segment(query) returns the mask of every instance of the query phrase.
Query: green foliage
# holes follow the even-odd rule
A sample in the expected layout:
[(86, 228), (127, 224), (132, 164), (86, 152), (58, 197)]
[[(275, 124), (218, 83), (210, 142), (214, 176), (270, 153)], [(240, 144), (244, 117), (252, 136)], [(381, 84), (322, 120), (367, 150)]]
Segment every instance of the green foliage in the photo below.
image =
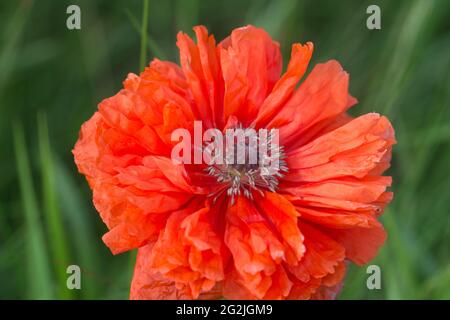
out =
[(27, 286), (29, 289), (25, 294), (26, 297), (33, 299), (51, 299), (53, 296), (53, 291), (50, 270), (51, 267), (45, 242), (44, 233), (37, 201), (37, 196), (35, 192), (31, 172), (23, 128), (20, 124), (15, 124), (13, 129), (14, 131), (14, 144), (19, 183), (21, 192), (21, 206), (23, 211), (25, 228), (23, 235), (26, 243), (25, 255), (24, 255), (27, 272)]
[[(351, 76), (350, 92), (360, 101), (351, 114), (356, 115), (373, 111), (385, 114), (393, 121), (398, 142), (394, 149), (392, 168), (394, 199), (382, 219), (388, 233), (388, 241), (372, 264), (378, 264), (382, 271), (382, 289), (370, 291), (366, 286), (366, 267), (350, 266), (341, 299), (450, 299), (450, 196), (450, 113), (450, 38), (449, 29), (450, 7), (447, 0), (425, 0), (377, 1), (382, 13), (381, 30), (367, 30), (366, 25), (366, 8), (372, 1), (295, 0), (163, 1), (97, 1), (77, 0), (82, 12), (81, 30), (68, 30), (65, 24), (67, 7), (72, 1), (1, 1), (0, 8), (0, 187), (0, 298), (65, 299), (96, 299), (127, 298), (134, 254), (113, 257), (100, 239), (107, 230), (96, 213), (86, 181), (77, 172), (71, 152), (81, 124), (93, 114), (99, 101), (118, 92), (128, 72), (138, 73), (154, 57), (177, 61), (176, 34), (179, 30), (192, 34), (192, 25), (205, 24), (219, 41), (234, 28), (251, 23), (267, 29), (280, 44), (286, 62), (289, 56), (291, 43), (311, 40), (316, 45), (312, 65), (333, 58), (339, 60)], [(82, 291), (70, 291), (65, 288), (66, 266), (76, 264), (82, 268)]]

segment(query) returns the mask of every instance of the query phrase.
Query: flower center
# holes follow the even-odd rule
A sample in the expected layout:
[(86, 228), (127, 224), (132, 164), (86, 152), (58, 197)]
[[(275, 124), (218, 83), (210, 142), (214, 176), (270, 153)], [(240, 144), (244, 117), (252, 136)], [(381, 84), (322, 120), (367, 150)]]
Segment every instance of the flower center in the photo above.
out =
[(235, 203), (235, 197), (241, 195), (253, 200), (254, 198), (253, 193), (257, 192), (263, 196), (264, 194), (263, 190), (276, 191), (278, 187), (279, 181), (288, 170), (283, 147), (278, 144), (278, 133), (276, 129), (260, 131), (257, 136), (255, 130), (250, 128), (245, 129), (239, 128), (241, 135), (235, 134), (231, 139), (227, 132), (227, 138), (223, 154), (211, 154), (211, 158), (215, 160), (205, 168), (206, 172), (211, 176), (215, 177), (218, 184), (217, 189), (210, 193), (208, 197), (212, 197), (214, 202), (224, 193), (229, 197), (232, 205)]

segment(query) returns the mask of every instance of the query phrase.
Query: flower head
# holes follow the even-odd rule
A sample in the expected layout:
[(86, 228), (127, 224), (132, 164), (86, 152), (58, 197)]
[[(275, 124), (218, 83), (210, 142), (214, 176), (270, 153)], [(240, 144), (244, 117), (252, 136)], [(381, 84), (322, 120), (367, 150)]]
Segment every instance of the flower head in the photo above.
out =
[[(79, 171), (85, 175), (92, 190), (94, 204), (109, 230), (102, 239), (114, 254), (138, 248), (138, 255), (130, 295), (132, 299), (226, 298), (231, 299), (321, 299), (334, 298), (342, 285), (347, 263), (365, 264), (373, 258), (387, 237), (377, 219), (393, 195), (387, 190), (392, 178), (380, 175), (389, 167), (392, 146), (395, 142), (394, 131), (387, 118), (373, 112), (353, 119), (345, 112), (357, 102), (348, 92), (349, 76), (335, 60), (316, 65), (302, 82), (313, 51), (312, 43), (293, 45), (287, 71), (281, 75), (282, 62), (279, 46), (264, 30), (251, 26), (235, 29), (230, 36), (218, 44), (203, 26), (194, 27), (197, 43), (183, 33), (177, 34), (181, 65), (155, 59), (140, 75), (129, 74), (121, 91), (100, 103), (98, 110), (83, 126), (73, 152)], [(279, 144), (267, 145), (271, 159), (280, 165), (272, 172), (260, 159), (255, 163), (188, 164), (172, 162), (171, 155), (176, 142), (171, 135), (176, 129), (183, 128), (193, 133), (196, 121), (202, 121), (203, 130), (216, 129), (223, 133), (228, 128), (277, 130)]]

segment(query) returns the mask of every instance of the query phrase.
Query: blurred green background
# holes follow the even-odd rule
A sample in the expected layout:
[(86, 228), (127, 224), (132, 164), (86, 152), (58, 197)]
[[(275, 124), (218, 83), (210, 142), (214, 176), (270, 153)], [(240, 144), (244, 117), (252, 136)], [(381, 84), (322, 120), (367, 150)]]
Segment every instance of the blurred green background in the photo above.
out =
[[(348, 299), (450, 299), (450, 113), (450, 2), (446, 0), (361, 1), (307, 0), (264, 1), (260, 0), (192, 1), (149, 1), (146, 29), (142, 38), (143, 1), (99, 1), (1, 0), (0, 8), (0, 298), (7, 299), (87, 299), (127, 299), (132, 265), (132, 254), (112, 256), (100, 238), (106, 230), (92, 204), (90, 191), (83, 177), (77, 173), (71, 153), (81, 124), (92, 115), (100, 101), (118, 91), (128, 72), (139, 72), (142, 46), (148, 62), (153, 57), (178, 61), (176, 34), (178, 30), (190, 32), (193, 25), (204, 23), (219, 41), (235, 27), (252, 24), (263, 27), (280, 43), (284, 57), (288, 57), (292, 42), (314, 41), (315, 49), (312, 65), (333, 58), (339, 60), (351, 76), (350, 92), (360, 101), (352, 111), (354, 115), (374, 111), (387, 115), (393, 122), (399, 144), (395, 146), (392, 167), (389, 172), (394, 178), (395, 198), (382, 219), (388, 231), (388, 241), (375, 261), (382, 270), (382, 289), (369, 291), (366, 286), (366, 268), (351, 267), (341, 298)], [(79, 265), (82, 269), (81, 290), (66, 290), (66, 267), (71, 264)], [(81, 30), (68, 30), (66, 9), (72, 3), (81, 7)], [(368, 30), (366, 9), (372, 3), (381, 7), (381, 30)]]

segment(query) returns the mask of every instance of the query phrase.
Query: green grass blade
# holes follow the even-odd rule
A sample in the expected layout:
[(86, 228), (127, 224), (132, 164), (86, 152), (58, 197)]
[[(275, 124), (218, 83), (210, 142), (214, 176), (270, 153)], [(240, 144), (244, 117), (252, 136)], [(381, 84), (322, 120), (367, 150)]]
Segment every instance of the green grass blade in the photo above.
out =
[(415, 289), (417, 285), (416, 265), (413, 260), (414, 256), (411, 249), (408, 246), (405, 237), (407, 226), (404, 225), (400, 227), (397, 216), (393, 210), (387, 209), (382, 218), (386, 229), (389, 236), (387, 246), (391, 255), (390, 258), (389, 268), (396, 268), (396, 277), (393, 272), (389, 274), (393, 277), (386, 282), (386, 286), (388, 293), (392, 285), (391, 292), (396, 292), (396, 295), (388, 298), (395, 299), (417, 299), (417, 293)]
[(436, 299), (450, 299), (450, 264), (445, 268), (438, 273), (432, 277), (425, 283), (424, 287), (425, 289), (423, 299), (430, 299), (430, 295)]
[(176, 30), (181, 30), (185, 32), (190, 32), (195, 25), (198, 24), (199, 6), (199, 0), (184, 1), (186, 0), (177, 0), (175, 8), (175, 20)]
[(4, 37), (1, 42), (0, 47), (0, 70), (3, 70), (0, 73), (0, 97), (11, 73), (13, 72), (18, 50), (18, 46), (23, 33), (24, 28), (33, 5), (33, 1), (21, 1), (16, 10), (4, 27), (2, 23), (2, 30), (4, 33)]
[(70, 257), (61, 214), (57, 197), (53, 159), (49, 138), (47, 121), (43, 113), (38, 114), (38, 128), (39, 148), (41, 164), (43, 207), (43, 211), (48, 227), (49, 240), (53, 263), (57, 281), (58, 297), (62, 299), (70, 299), (74, 297), (73, 291), (69, 290), (66, 285), (67, 277), (66, 269), (70, 264)]
[(7, 238), (7, 237), (10, 233), (10, 231), (6, 221), (6, 212), (3, 210), (2, 205), (0, 202), (0, 241), (3, 239)]
[(141, 34), (140, 55), (140, 70), (142, 71), (145, 67), (147, 63), (147, 58), (146, 54), (147, 50), (147, 40), (148, 18), (148, 0), (143, 0), (143, 8), (141, 26)]
[[(147, 36), (147, 48), (153, 55), (153, 56), (157, 57), (162, 60), (166, 60), (167, 56), (162, 48), (149, 36)], [(129, 20), (134, 30), (141, 36), (141, 32), (138, 20), (128, 9), (125, 9), (125, 13)]]
[(395, 116), (393, 106), (404, 88), (406, 80), (414, 80), (414, 78), (408, 77), (408, 72), (416, 57), (418, 51), (423, 47), (422, 40), (425, 35), (425, 30), (432, 27), (434, 20), (431, 18), (437, 2), (436, 1), (412, 1), (405, 6), (405, 10), (400, 12), (397, 17), (396, 26), (390, 29), (389, 50), (385, 50), (385, 55), (382, 64), (386, 71), (382, 73), (379, 73), (379, 77), (374, 84), (371, 91), (372, 93), (366, 101), (365, 105), (376, 109), (386, 115), (391, 116), (391, 120)]
[(290, 15), (294, 12), (297, 4), (297, 0), (286, 0), (281, 2), (270, 2), (262, 12), (261, 12), (253, 23), (257, 26), (262, 27), (272, 36), (276, 39), (282, 35), (282, 31), (284, 26), (289, 19)]
[(99, 249), (97, 244), (101, 242), (89, 220), (89, 216), (93, 214), (86, 204), (91, 199), (84, 199), (79, 188), (74, 180), (72, 173), (68, 170), (58, 158), (55, 158), (55, 173), (58, 178), (56, 184), (59, 201), (65, 205), (60, 209), (68, 225), (67, 230), (77, 240), (73, 242), (76, 259), (74, 263), (80, 266), (82, 273), (82, 281), (81, 298), (86, 299), (92, 299), (96, 297), (98, 283), (98, 279), (92, 276), (99, 273), (97, 251)]
[(16, 161), (21, 192), (21, 201), (25, 217), (26, 233), (25, 233), (27, 248), (26, 260), (28, 272), (28, 284), (27, 297), (31, 299), (53, 299), (53, 295), (50, 266), (44, 238), (44, 232), (42, 226), (35, 192), (33, 184), (31, 172), (23, 128), (20, 124), (15, 124), (13, 130)]

